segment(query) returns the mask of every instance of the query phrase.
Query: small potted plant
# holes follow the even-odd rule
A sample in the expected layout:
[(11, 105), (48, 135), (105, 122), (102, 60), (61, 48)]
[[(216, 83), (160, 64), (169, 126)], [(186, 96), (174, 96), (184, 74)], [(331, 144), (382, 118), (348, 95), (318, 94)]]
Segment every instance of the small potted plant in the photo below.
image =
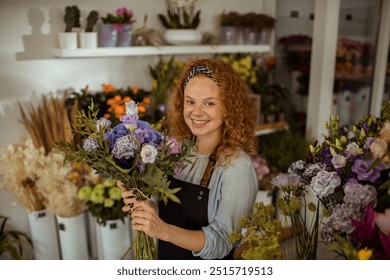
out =
[(87, 17), (86, 22), (85, 32), (81, 32), (80, 35), (80, 47), (83, 48), (87, 48), (92, 49), (97, 47), (97, 33), (94, 29), (95, 25), (96, 25), (99, 18), (97, 17), (99, 16), (98, 12), (93, 10), (89, 13)]
[(158, 17), (163, 26), (167, 29), (164, 35), (165, 39), (169, 44), (176, 45), (181, 45), (196, 44), (200, 43), (202, 37), (200, 33), (197, 29), (200, 23), (200, 17), (201, 11), (195, 9), (195, 4), (196, 0), (186, 0), (188, 1), (180, 0), (173, 1), (171, 0), (166, 0), (166, 15), (158, 14)]
[(135, 21), (133, 18), (134, 15), (132, 10), (125, 7), (116, 9), (116, 14), (107, 13), (105, 17), (101, 17), (102, 24), (99, 25), (98, 36), (99, 42), (99, 46), (104, 47), (110, 47), (121, 46), (125, 47), (131, 45), (132, 31), (132, 25)]
[(218, 20), (220, 28), (220, 33), (221, 43), (224, 44), (230, 45), (235, 44), (237, 44), (238, 34), (238, 30), (237, 28), (239, 24), (239, 17), (240, 17), (239, 13), (233, 11), (229, 12), (224, 11), (219, 15)]
[(8, 219), (8, 218), (4, 216), (0, 216), (1, 223), (0, 228), (0, 257), (4, 254), (8, 253), (13, 260), (19, 260), (23, 258), (23, 244), (25, 243), (32, 247), (32, 242), (28, 235), (24, 233), (18, 231), (12, 230), (6, 230), (5, 225)]
[(63, 18), (66, 26), (64, 32), (61, 32), (57, 35), (59, 35), (59, 47), (62, 49), (75, 49), (78, 47), (77, 36), (77, 32), (79, 27), (80, 29), (80, 11), (78, 7), (79, 6), (74, 5), (72, 6), (66, 6), (65, 11), (64, 18)]

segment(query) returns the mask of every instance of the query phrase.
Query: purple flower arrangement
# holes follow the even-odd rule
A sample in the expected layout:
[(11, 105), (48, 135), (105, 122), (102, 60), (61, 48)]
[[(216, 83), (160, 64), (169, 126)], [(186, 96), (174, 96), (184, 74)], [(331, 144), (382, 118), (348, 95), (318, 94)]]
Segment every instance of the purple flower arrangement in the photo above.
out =
[[(119, 124), (111, 128), (111, 121), (104, 118), (97, 119), (98, 112), (93, 110), (94, 106), (92, 102), (88, 114), (83, 111), (76, 111), (76, 116), (75, 132), (81, 135), (83, 142), (82, 146), (75, 146), (69, 143), (61, 142), (56, 143), (56, 149), (64, 153), (66, 160), (71, 161), (86, 163), (99, 174), (112, 179), (122, 181), (127, 188), (137, 190), (137, 198), (147, 200), (153, 198), (160, 199), (166, 202), (170, 199), (178, 203), (179, 201), (175, 194), (178, 190), (169, 188), (169, 177), (179, 172), (186, 164), (190, 163), (189, 159), (194, 141), (189, 140), (180, 142), (166, 134), (162, 128), (162, 121), (153, 125), (139, 119), (137, 102), (131, 101), (126, 104), (126, 114), (121, 117)], [(136, 259), (156, 259), (154, 243), (151, 239), (145, 244), (147, 237), (142, 236), (142, 232), (137, 232), (136, 243)]]
[(317, 227), (310, 231), (318, 233), (322, 241), (329, 245), (332, 249), (343, 257), (349, 259), (390, 259), (390, 182), (389, 175), (390, 171), (389, 150), (387, 143), (390, 143), (390, 122), (384, 118), (369, 116), (365, 116), (351, 128), (340, 126), (338, 117), (331, 116), (330, 121), (324, 124), (328, 131), (322, 143), (316, 141), (310, 148), (309, 156), (304, 160), (300, 160), (291, 164), (287, 174), (281, 174), (272, 181), (275, 186), (282, 188), (286, 185), (298, 187), (306, 192), (310, 191), (316, 196), (323, 207), (323, 215), (319, 218), (320, 207), (312, 208), (316, 214)]

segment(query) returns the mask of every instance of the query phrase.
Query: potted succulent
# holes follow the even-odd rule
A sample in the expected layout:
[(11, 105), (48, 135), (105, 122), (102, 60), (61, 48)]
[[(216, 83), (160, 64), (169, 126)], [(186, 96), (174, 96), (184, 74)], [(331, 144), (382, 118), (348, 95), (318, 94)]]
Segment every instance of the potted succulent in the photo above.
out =
[(64, 32), (61, 32), (57, 35), (59, 35), (59, 47), (62, 49), (75, 49), (78, 47), (77, 36), (77, 32), (79, 27), (80, 29), (80, 12), (79, 8), (75, 5), (71, 6), (66, 6), (65, 11), (64, 18), (63, 18), (66, 26)]
[(196, 0), (186, 0), (188, 1), (180, 0), (173, 1), (171, 0), (166, 0), (166, 15), (158, 14), (158, 17), (163, 26), (167, 29), (164, 35), (167, 42), (174, 45), (179, 45), (196, 44), (200, 43), (202, 37), (200, 33), (197, 29), (200, 23), (200, 17), (201, 11), (195, 9), (195, 4)]
[(99, 18), (97, 17), (99, 16), (98, 12), (93, 10), (92, 12), (91, 10), (87, 17), (86, 22), (85, 32), (81, 32), (80, 35), (80, 47), (83, 48), (87, 48), (91, 49), (97, 47), (97, 33), (94, 29), (95, 25), (96, 25)]
[(107, 13), (105, 17), (101, 17), (102, 24), (99, 25), (98, 33), (99, 41), (99, 46), (104, 47), (109, 47), (122, 46), (126, 47), (131, 45), (132, 31), (132, 25), (135, 21), (133, 18), (134, 15), (132, 10), (125, 7), (116, 9), (116, 14)]
[(235, 44), (237, 44), (238, 34), (239, 17), (240, 17), (239, 13), (233, 11), (229, 12), (227, 12), (223, 11), (219, 16), (218, 18), (218, 22), (220, 27), (220, 35), (221, 43), (224, 44), (230, 45)]

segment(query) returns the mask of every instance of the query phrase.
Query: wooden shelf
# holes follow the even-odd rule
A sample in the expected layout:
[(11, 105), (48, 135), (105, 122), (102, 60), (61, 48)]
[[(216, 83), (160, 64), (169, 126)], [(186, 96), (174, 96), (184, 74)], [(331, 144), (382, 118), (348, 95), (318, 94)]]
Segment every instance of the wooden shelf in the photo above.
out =
[(204, 54), (231, 53), (263, 53), (272, 51), (270, 45), (220, 45), (216, 46), (204, 45), (199, 45), (195, 46), (164, 46), (158, 47), (150, 46), (112, 47), (89, 49), (54, 49), (54, 56), (60, 58), (76, 58), (109, 57), (131, 56), (174, 55)]
[(255, 135), (258, 136), (264, 135), (280, 131), (287, 130), (289, 129), (289, 124), (285, 121), (279, 121), (279, 122), (263, 124), (259, 125), (255, 127)]

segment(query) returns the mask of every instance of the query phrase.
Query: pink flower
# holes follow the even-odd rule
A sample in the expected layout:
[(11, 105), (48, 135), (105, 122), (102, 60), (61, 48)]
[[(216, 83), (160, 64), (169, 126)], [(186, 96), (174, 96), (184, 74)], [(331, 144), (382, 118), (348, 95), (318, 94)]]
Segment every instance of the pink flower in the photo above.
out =
[(379, 139), (375, 139), (375, 141), (371, 144), (370, 149), (372, 153), (375, 158), (382, 158), (385, 154), (386, 153), (388, 144), (387, 143), (384, 138), (377, 138)]
[(376, 213), (375, 223), (381, 231), (383, 233), (386, 235), (389, 235), (390, 231), (390, 208), (386, 209), (384, 213)]
[(384, 126), (380, 132), (381, 137), (387, 142), (390, 142), (390, 121), (386, 121)]
[(167, 138), (166, 142), (169, 147), (170, 145), (170, 153), (173, 154), (179, 154), (181, 152), (181, 148), (180, 145), (175, 138), (171, 137), (167, 137)]

